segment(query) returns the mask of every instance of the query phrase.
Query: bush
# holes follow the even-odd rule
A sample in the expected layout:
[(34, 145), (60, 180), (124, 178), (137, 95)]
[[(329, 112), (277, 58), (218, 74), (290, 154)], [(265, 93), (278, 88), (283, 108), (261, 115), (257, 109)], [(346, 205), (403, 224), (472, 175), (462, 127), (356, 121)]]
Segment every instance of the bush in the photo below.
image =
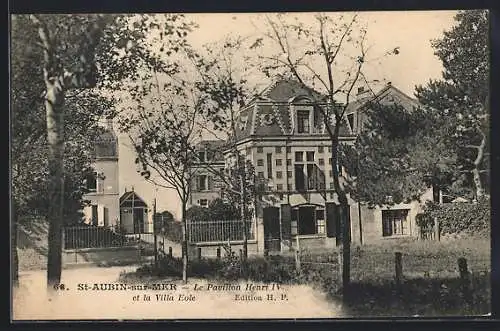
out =
[(439, 205), (435, 204), (430, 204), (426, 205), (423, 216), (419, 217), (419, 219), (425, 220), (437, 218), (440, 226), (440, 230), (442, 234), (461, 234), (461, 233), (477, 235), (489, 236), (490, 231), (491, 217), (490, 198), (484, 198), (475, 203), (448, 203)]

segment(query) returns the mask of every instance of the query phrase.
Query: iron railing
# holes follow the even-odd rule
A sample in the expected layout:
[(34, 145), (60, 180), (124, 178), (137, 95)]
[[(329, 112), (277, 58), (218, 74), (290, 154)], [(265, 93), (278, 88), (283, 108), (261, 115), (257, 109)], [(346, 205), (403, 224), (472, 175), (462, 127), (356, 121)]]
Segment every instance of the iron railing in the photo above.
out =
[[(187, 222), (187, 228), (188, 240), (193, 243), (208, 242), (242, 241), (244, 238), (244, 229), (243, 222), (238, 220), (222, 220), (218, 221), (198, 222)], [(251, 220), (246, 222), (247, 240), (255, 240), (255, 223)]]

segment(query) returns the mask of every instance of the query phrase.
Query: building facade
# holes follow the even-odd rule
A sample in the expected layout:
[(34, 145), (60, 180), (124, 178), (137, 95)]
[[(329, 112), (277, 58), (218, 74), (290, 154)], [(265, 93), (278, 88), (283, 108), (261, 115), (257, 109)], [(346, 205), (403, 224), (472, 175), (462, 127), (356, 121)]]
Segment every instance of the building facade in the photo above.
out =
[(205, 140), (196, 146), (197, 160), (196, 165), (192, 167), (190, 176), (191, 180), (189, 200), (188, 208), (194, 206), (198, 206), (207, 208), (211, 201), (221, 196), (221, 189), (224, 184), (218, 172), (223, 172), (225, 167), (225, 162), (223, 152), (225, 142), (218, 140)]
[(119, 179), (118, 156), (118, 139), (113, 128), (112, 121), (108, 120), (105, 126), (95, 142), (95, 159), (93, 164), (94, 172), (86, 179), (87, 189), (90, 191), (82, 199), (90, 201), (90, 204), (84, 208), (84, 223), (100, 226), (115, 226), (119, 221)]
[[(274, 82), (243, 109), (239, 115), (236, 140), (238, 150), (254, 165), (256, 176), (265, 185), (257, 197), (255, 218), (256, 228), (255, 246), (248, 251), (286, 251), (298, 244), (303, 249), (323, 249), (335, 247), (339, 242), (340, 213), (344, 211), (351, 220), (351, 238), (354, 243), (358, 242), (368, 243), (387, 238), (415, 236), (419, 233), (414, 218), (420, 210), (421, 202), (369, 208), (348, 197), (349, 209), (345, 211), (340, 210), (333, 184), (333, 166), (338, 167), (341, 182), (349, 175), (341, 165), (332, 165), (331, 144), (319, 107), (328, 106), (317, 102), (321, 97), (317, 92), (303, 88), (298, 81), (281, 79)], [(348, 104), (344, 122), (340, 124), (340, 144), (353, 144), (366, 121), (366, 110), (372, 100), (384, 104), (398, 103), (406, 107), (416, 107), (418, 103), (388, 83), (376, 94), (360, 88), (356, 100)], [(425, 192), (423, 201), (433, 194)], [(226, 157), (231, 154), (226, 150)]]

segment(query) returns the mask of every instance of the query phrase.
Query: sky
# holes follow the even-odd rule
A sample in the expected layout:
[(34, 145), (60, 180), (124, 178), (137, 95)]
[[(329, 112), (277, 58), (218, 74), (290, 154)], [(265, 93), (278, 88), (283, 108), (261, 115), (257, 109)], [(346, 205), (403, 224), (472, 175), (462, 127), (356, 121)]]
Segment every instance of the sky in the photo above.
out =
[[(442, 37), (444, 31), (449, 30), (455, 23), (453, 18), (457, 11), (404, 11), (400, 12), (363, 12), (358, 15), (368, 26), (366, 41), (370, 49), (370, 54), (382, 54), (386, 51), (399, 46), (399, 55), (385, 59), (381, 62), (375, 61), (366, 68), (372, 78), (382, 81), (389, 81), (395, 86), (410, 96), (414, 96), (415, 85), (424, 85), (431, 79), (440, 79), (442, 67), (431, 46), (431, 40)], [(125, 135), (119, 133), (119, 171), (120, 193), (133, 188), (150, 206), (156, 197), (158, 211), (170, 210), (176, 217), (180, 217), (180, 205), (175, 191), (161, 188), (145, 181), (136, 171), (135, 156)], [(258, 14), (225, 14), (186, 14), (187, 18), (197, 23), (199, 28), (192, 32), (188, 39), (194, 47), (200, 47), (204, 44), (222, 40), (229, 33), (233, 35), (254, 36), (263, 16)], [(314, 13), (292, 13), (302, 21), (310, 21)]]

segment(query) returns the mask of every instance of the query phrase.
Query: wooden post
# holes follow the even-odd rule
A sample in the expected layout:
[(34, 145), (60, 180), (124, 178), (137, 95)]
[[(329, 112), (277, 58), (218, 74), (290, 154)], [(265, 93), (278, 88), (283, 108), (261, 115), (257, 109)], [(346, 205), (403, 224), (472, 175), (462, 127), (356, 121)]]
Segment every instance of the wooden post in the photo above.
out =
[(434, 223), (435, 239), (438, 241), (440, 241), (440, 227), (439, 220), (436, 216), (434, 219)]
[(169, 248), (168, 253), (169, 257), (173, 257), (173, 251), (171, 246), (169, 246)]
[(470, 274), (468, 270), (467, 261), (465, 258), (459, 258), (457, 262), (458, 262), (458, 265), (460, 276), (462, 293), (465, 301), (470, 304), (471, 302), (472, 304), (472, 294), (470, 286), (471, 279), (470, 278)]
[(200, 260), (201, 260), (202, 255), (202, 251), (201, 247), (198, 247), (197, 250), (197, 259)]
[(402, 253), (400, 252), (396, 252), (395, 255), (395, 276), (396, 284), (398, 287), (399, 288), (401, 284), (402, 278)]
[(300, 250), (299, 237), (297, 233), (296, 237), (296, 241), (295, 258), (296, 270), (299, 274), (301, 271), (301, 267), (300, 254)]
[(219, 247), (218, 246), (216, 251), (217, 257), (217, 259), (220, 260), (221, 256), (221, 248)]

